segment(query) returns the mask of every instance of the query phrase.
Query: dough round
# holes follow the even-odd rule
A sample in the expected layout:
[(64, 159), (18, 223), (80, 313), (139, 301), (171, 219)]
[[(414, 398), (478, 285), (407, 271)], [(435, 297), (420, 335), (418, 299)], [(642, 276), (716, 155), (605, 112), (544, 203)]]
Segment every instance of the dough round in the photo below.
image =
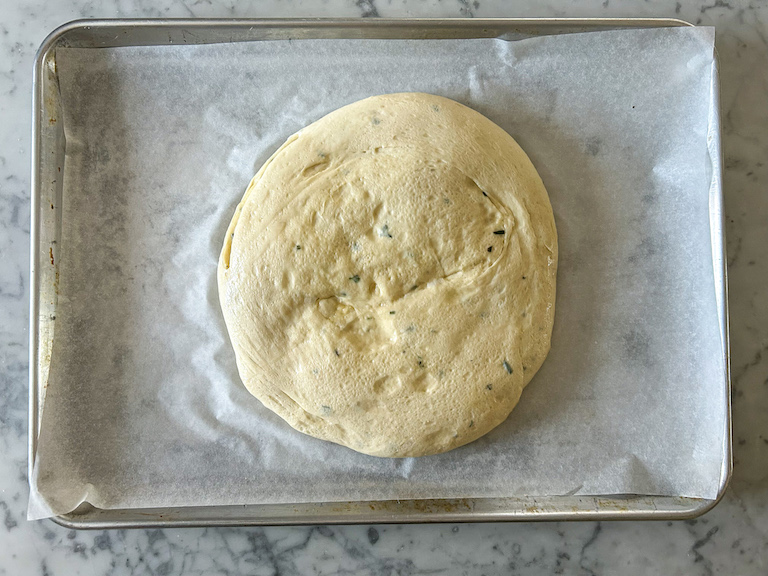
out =
[(482, 115), (454, 101), (429, 94), (403, 93), (372, 97), (338, 109), (290, 137), (254, 176), (229, 226), (218, 268), (219, 295), (241, 378), (250, 392), (297, 430), (374, 456), (403, 457), (441, 453), (475, 440), (505, 420), (549, 351), (554, 312), (558, 238), (546, 189), (529, 159), (512, 137)]

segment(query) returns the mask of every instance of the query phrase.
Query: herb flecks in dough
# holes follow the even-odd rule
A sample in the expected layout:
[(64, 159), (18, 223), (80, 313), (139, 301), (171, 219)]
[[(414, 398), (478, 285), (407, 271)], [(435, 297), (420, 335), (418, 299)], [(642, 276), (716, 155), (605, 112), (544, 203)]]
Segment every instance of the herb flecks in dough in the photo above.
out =
[(482, 115), (448, 99), (424, 94), (396, 94), (373, 97), (332, 113), (288, 139), (251, 182), (228, 233), (236, 232), (238, 243), (226, 235), (218, 270), (219, 296), (243, 382), (249, 391), (301, 432), (375, 456), (406, 457), (441, 453), (463, 445), (487, 433), (504, 420), (547, 355), (554, 314), (558, 239), (546, 192), (532, 164), (510, 136)]
[(507, 360), (504, 360), (503, 362), (503, 366), (506, 371), (508, 374), (512, 374), (513, 372), (513, 370)]

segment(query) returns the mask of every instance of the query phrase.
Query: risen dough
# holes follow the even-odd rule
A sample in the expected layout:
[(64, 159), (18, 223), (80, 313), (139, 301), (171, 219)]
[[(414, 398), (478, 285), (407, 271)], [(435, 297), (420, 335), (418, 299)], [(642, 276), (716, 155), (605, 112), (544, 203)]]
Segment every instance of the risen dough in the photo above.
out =
[(219, 295), (242, 380), (250, 392), (299, 431), (375, 456), (400, 457), (436, 454), (471, 442), (503, 422), (517, 403), (522, 390), (541, 365), (549, 349), (554, 314), (557, 240), (552, 210), (543, 183), (525, 153), (510, 136), (484, 116), (452, 100), (427, 94), (403, 93), (369, 98), (338, 109), (290, 137), (253, 178), (229, 226), (218, 268)]

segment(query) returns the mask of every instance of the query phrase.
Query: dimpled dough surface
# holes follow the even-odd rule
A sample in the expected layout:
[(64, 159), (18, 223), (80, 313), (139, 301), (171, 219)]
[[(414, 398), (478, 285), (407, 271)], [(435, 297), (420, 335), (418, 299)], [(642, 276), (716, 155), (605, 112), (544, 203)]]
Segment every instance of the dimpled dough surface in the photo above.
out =
[(371, 97), (336, 110), (290, 137), (254, 176), (230, 224), (219, 262), (218, 278), (221, 303), (242, 380), (250, 392), (298, 431), (372, 455), (391, 457), (419, 456), (444, 452), (477, 439), (504, 421), (517, 403), (522, 390), (541, 365), (549, 349), (554, 315), (557, 245), (554, 219), (545, 187), (527, 156), (510, 136), (484, 116), (452, 100), (426, 94), (408, 93)]

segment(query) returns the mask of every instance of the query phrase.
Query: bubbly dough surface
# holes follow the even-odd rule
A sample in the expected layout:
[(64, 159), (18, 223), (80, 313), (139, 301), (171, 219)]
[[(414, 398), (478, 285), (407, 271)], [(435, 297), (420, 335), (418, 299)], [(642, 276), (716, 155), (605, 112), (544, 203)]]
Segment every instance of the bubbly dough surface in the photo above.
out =
[(555, 224), (546, 189), (531, 162), (512, 137), (484, 116), (452, 100), (428, 94), (404, 93), (371, 97), (336, 110), (290, 137), (253, 178), (229, 226), (218, 268), (219, 295), (241, 378), (250, 392), (299, 431), (372, 455), (391, 457), (419, 456), (444, 452), (477, 439), (504, 421), (517, 403), (522, 390), (541, 365), (549, 349), (554, 313), (557, 247)]

